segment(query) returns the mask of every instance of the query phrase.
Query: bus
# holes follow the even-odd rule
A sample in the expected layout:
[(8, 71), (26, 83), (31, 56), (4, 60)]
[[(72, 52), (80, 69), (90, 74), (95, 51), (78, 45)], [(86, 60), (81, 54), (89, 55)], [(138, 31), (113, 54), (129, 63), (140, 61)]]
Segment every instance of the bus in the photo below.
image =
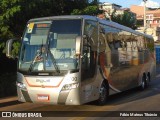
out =
[[(22, 102), (44, 103), (58, 105), (56, 104), (69, 105), (79, 105), (94, 101), (100, 105), (105, 105), (109, 95), (111, 95), (137, 87), (141, 88), (143, 90), (148, 87), (150, 81), (154, 78), (156, 70), (156, 65), (154, 51), (154, 41), (152, 36), (138, 32), (114, 22), (100, 19), (94, 16), (82, 15), (68, 15), (64, 16), (58, 16), (38, 18), (32, 19), (28, 21), (23, 35), (21, 39), (21, 46), (18, 59), (17, 79), (16, 84), (17, 88), (18, 100)], [(6, 56), (11, 56), (11, 51), (14, 40), (13, 38), (6, 43), (7, 51)]]

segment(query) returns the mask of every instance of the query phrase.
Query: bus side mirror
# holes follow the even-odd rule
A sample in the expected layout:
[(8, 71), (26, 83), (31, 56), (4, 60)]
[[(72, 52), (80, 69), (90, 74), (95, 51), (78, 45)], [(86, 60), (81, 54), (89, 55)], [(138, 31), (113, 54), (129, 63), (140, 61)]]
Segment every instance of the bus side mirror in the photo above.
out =
[(76, 38), (76, 55), (79, 55), (80, 54), (80, 50), (81, 38), (82, 37), (78, 36)]
[(11, 48), (12, 50), (13, 39), (9, 39), (8, 41), (7, 39), (6, 46), (6, 56), (10, 58), (12, 57), (11, 52), (12, 51)]
[(9, 39), (8, 41), (7, 39), (6, 46), (6, 56), (10, 58), (18, 58), (18, 54), (20, 47), (20, 40), (16, 39)]

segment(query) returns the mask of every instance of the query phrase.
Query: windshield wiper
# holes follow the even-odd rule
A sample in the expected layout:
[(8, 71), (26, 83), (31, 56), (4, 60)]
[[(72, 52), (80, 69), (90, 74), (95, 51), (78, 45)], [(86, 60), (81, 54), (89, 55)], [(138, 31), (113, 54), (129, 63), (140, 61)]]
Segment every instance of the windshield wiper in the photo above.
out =
[(32, 61), (29, 67), (28, 71), (31, 72), (32, 71), (34, 66), (35, 66), (35, 60), (38, 55), (39, 57), (38, 53), (39, 54), (38, 52)]
[[(43, 38), (42, 40), (42, 44), (40, 48), (40, 50), (38, 50), (36, 55), (33, 59), (32, 62), (29, 67), (28, 72), (31, 72), (32, 71), (34, 66), (35, 66), (36, 60), (39, 56), (41, 59), (42, 53), (42, 48), (44, 47), (43, 42)], [(43, 64), (46, 64), (44, 63), (45, 59), (43, 57)], [(44, 70), (45, 70), (45, 66), (43, 65)]]
[(28, 70), (28, 72), (31, 72), (32, 71), (34, 66), (34, 62), (32, 60), (32, 64), (31, 62), (29, 69)]
[[(40, 51), (37, 51), (37, 53), (35, 57), (33, 59), (29, 67), (28, 71), (31, 72), (32, 71), (34, 66), (35, 66), (35, 61), (36, 63), (35, 59), (40, 56), (42, 55), (42, 48), (44, 45), (43, 46), (43, 41), (42, 39), (42, 44), (40, 48)], [(43, 58), (43, 62), (44, 64), (44, 60)]]
[[(56, 62), (56, 59), (54, 58), (54, 55), (51, 53), (51, 51), (50, 51), (50, 40), (48, 41), (48, 46), (47, 47), (49, 48), (47, 49), (47, 56), (49, 52), (49, 55), (51, 56), (51, 59), (54, 66), (54, 67), (56, 70), (57, 73), (60, 73), (60, 70)], [(48, 56), (47, 57), (48, 57)]]

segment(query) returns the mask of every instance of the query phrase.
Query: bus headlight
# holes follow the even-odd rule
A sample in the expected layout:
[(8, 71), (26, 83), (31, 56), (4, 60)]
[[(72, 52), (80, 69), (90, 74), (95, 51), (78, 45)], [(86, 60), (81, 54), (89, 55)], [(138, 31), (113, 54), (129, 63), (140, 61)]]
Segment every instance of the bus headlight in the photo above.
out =
[(66, 90), (70, 90), (73, 89), (78, 88), (79, 84), (80, 83), (74, 83), (70, 84), (67, 84), (63, 86), (62, 91)]
[(24, 83), (18, 82), (17, 81), (17, 86), (22, 89), (26, 89), (26, 85)]

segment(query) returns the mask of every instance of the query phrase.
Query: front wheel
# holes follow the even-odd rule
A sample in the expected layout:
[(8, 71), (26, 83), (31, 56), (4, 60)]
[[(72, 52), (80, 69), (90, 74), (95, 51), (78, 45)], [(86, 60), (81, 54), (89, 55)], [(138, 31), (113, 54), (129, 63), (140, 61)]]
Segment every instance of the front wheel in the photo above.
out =
[(99, 106), (100, 105), (105, 105), (106, 102), (108, 98), (108, 89), (107, 85), (103, 82), (100, 88), (99, 93), (99, 99), (97, 101)]
[(147, 84), (146, 77), (144, 75), (142, 78), (142, 82), (140, 86), (140, 90), (144, 90), (147, 86)]

